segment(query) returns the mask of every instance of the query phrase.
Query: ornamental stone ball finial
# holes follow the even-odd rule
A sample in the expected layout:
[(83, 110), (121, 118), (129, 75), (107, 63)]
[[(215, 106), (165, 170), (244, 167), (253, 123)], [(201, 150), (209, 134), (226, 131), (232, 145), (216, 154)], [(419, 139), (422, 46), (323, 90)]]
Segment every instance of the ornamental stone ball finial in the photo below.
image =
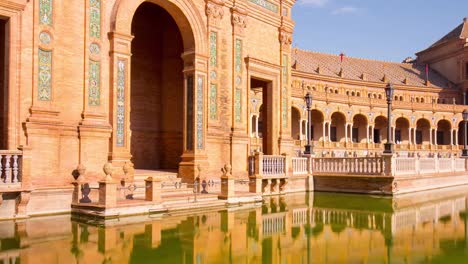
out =
[(103, 169), (104, 172), (106, 176), (105, 179), (106, 181), (110, 181), (114, 180), (112, 178), (113, 167), (111, 163), (109, 162), (108, 162), (104, 164)]
[(232, 166), (229, 164), (225, 164), (223, 168), (221, 170), (223, 174), (223, 177), (228, 178), (232, 177)]

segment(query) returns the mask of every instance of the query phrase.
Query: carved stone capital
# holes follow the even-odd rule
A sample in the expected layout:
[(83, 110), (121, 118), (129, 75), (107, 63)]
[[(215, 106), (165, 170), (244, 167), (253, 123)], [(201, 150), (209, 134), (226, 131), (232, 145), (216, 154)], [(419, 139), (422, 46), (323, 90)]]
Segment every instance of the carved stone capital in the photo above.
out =
[(244, 30), (247, 26), (247, 12), (243, 9), (238, 7), (235, 7), (231, 8), (231, 23), (233, 27), (234, 31), (234, 34), (238, 35), (242, 35), (244, 34)]
[(208, 24), (215, 27), (219, 26), (220, 22), (222, 19), (224, 15), (224, 11), (223, 6), (224, 8), (224, 2), (221, 0), (206, 0), (206, 3), (205, 12), (208, 19)]
[(279, 40), (283, 48), (289, 48), (292, 43), (292, 32), (290, 32), (281, 28), (279, 30)]

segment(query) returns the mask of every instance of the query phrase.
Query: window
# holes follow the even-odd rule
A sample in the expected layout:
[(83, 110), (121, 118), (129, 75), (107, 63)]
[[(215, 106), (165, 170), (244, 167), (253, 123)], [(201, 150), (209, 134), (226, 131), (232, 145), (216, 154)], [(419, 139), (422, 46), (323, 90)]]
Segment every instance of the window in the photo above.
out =
[(437, 131), (437, 135), (436, 139), (437, 141), (436, 143), (440, 145), (446, 145), (446, 142), (444, 140), (444, 131)]
[(416, 133), (416, 144), (422, 144), (422, 139), (423, 139), (422, 135), (422, 131), (421, 130), (417, 130)]
[(398, 143), (402, 141), (401, 136), (401, 130), (395, 130), (395, 143)]
[(352, 130), (352, 141), (353, 143), (357, 143), (359, 138), (359, 128), (357, 127), (353, 127)]
[(335, 127), (331, 127), (330, 130), (330, 140), (333, 142), (337, 142), (337, 128)]
[(374, 139), (373, 137), (374, 143), (381, 143), (380, 134), (380, 129), (374, 129)]

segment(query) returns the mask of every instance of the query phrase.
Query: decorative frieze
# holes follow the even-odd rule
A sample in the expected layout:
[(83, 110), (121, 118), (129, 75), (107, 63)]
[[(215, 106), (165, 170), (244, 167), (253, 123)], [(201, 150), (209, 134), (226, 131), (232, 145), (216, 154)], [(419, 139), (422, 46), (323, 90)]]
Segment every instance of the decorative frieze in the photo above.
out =
[(88, 100), (88, 104), (91, 106), (99, 106), (100, 104), (100, 80), (101, 66), (99, 61), (96, 61), (90, 60), (89, 65), (89, 73)]
[(116, 145), (119, 147), (125, 147), (125, 97), (126, 75), (126, 62), (122, 60), (117, 60), (117, 87), (116, 110)]
[(197, 110), (196, 116), (197, 122), (196, 128), (197, 130), (197, 149), (203, 149), (204, 147), (204, 138), (203, 140), (204, 132), (203, 130), (204, 126), (203, 112), (204, 106), (204, 98), (203, 93), (204, 79), (202, 76), (198, 76), (197, 79), (197, 106), (196, 104)]
[(52, 26), (53, 22), (53, 0), (39, 0), (39, 20), (40, 24), (45, 25)]
[(252, 3), (262, 7), (272, 12), (277, 13), (278, 13), (279, 9), (278, 5), (269, 1), (265, 0), (248, 0)]
[(88, 0), (90, 1), (89, 22), (89, 36), (95, 38), (100, 39), (101, 35), (101, 0)]
[(41, 101), (50, 101), (52, 96), (51, 97), (52, 91), (52, 51), (48, 51), (40, 49), (38, 51), (38, 99)]

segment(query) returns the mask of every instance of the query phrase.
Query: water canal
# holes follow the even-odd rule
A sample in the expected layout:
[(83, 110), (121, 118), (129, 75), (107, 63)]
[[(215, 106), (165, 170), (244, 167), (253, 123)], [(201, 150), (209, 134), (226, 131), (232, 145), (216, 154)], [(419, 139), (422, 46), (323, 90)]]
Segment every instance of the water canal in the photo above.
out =
[(99, 222), (64, 215), (41, 217), (18, 221), (0, 221), (0, 263), (211, 263), (468, 263), (468, 222), (466, 211), (468, 204), (468, 188), (457, 188), (408, 195), (396, 198), (332, 193), (315, 193), (266, 198), (263, 204), (229, 208), (224, 210), (192, 213), (182, 212), (169, 215), (136, 216)]

